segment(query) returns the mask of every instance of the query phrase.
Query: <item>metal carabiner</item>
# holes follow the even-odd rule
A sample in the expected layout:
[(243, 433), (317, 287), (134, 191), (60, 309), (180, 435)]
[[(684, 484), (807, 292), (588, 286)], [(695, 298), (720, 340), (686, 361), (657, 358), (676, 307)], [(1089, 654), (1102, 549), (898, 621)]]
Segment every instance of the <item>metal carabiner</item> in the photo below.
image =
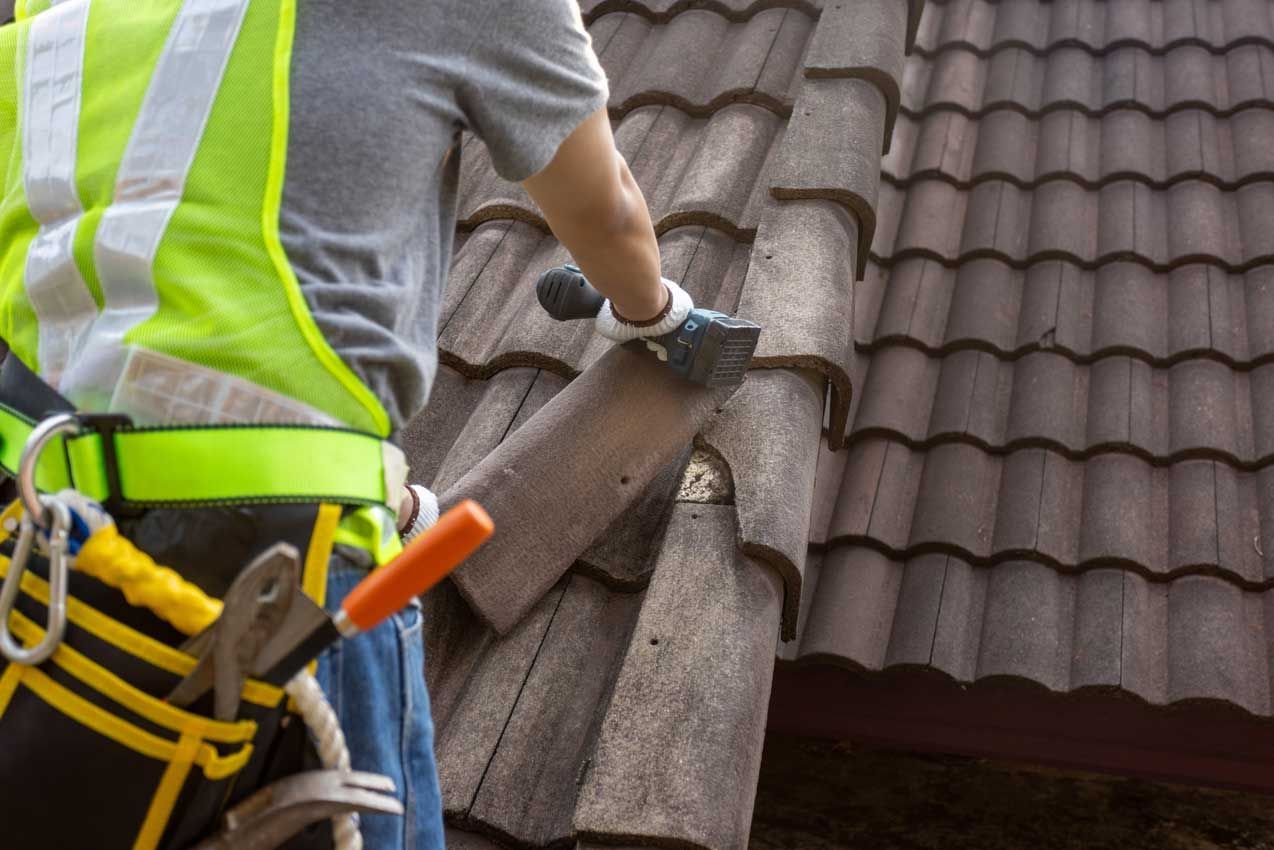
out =
[(36, 484), (36, 472), (39, 459), (44, 449), (53, 438), (64, 433), (78, 433), (81, 429), (80, 423), (74, 414), (65, 413), (52, 416), (39, 423), (31, 432), (22, 450), (17, 471), (17, 482), (18, 493), (27, 516), (32, 518), (38, 525), (49, 526)]
[(36, 539), (37, 525), (29, 512), (24, 514), (12, 559), (0, 590), (0, 653), (12, 662), (32, 666), (43, 663), (51, 656), (64, 637), (66, 626), (66, 605), (69, 562), (69, 530), (71, 526), (71, 515), (69, 507), (55, 497), (39, 495), (40, 511), (51, 521), (48, 527), (49, 595), (44, 637), (34, 646), (25, 649), (12, 637), (9, 622)]

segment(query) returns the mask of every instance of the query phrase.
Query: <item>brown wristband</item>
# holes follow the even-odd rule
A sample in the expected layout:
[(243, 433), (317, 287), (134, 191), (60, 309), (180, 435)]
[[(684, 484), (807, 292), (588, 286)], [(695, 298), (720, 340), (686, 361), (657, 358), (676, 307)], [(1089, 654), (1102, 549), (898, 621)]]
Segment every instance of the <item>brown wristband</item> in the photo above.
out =
[(407, 490), (411, 497), (413, 507), (406, 523), (399, 526), (399, 533), (402, 534), (411, 530), (414, 526), (420, 511), (420, 500), (417, 494), (413, 488), (408, 485)]
[(659, 324), (668, 316), (672, 309), (674, 300), (671, 292), (666, 285), (663, 285), (667, 296), (666, 304), (659, 314), (650, 319), (642, 321), (636, 321), (630, 320), (622, 316), (615, 308), (613, 302), (611, 305), (611, 312), (615, 319), (622, 324), (633, 327), (641, 328), (650, 327)]

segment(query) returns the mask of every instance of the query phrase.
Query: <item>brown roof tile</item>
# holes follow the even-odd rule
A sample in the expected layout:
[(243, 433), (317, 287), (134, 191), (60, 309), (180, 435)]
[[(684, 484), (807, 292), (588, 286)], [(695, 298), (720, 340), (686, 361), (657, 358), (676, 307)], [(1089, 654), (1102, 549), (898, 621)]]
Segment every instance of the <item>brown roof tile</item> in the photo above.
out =
[[(567, 258), (524, 192), (495, 178), (482, 145), (467, 139), (462, 154), (461, 223), (440, 333), (441, 369), (433, 405), (405, 434), (418, 476), (454, 498), (479, 496), (503, 533), (429, 599), (428, 644), (445, 806), (452, 826), (520, 847), (584, 841), (730, 849), (746, 844), (776, 640), (795, 629), (813, 513), (820, 435), (843, 441), (857, 377), (852, 338), (854, 276), (867, 265), (881, 157), (897, 107), (902, 45), (917, 24), (919, 5), (885, 0), (846, 42), (819, 32), (819, 3), (598, 3), (583, 8), (610, 79), (617, 140), (653, 210), (666, 274), (683, 282), (698, 304), (759, 319), (765, 327), (753, 374), (729, 402), (666, 380), (646, 359), (606, 348), (586, 323), (563, 327), (543, 317), (530, 290), (538, 272)], [(701, 450), (731, 480), (710, 489), (733, 505), (669, 504), (696, 429)], [(825, 23), (844, 27), (844, 10), (833, 8)], [(812, 42), (821, 65), (804, 67)]]
[(1076, 2), (1022, 2), (998, 3), (985, 0), (954, 0), (934, 5), (922, 19), (916, 45), (917, 54), (928, 56), (943, 49), (957, 45), (983, 53), (1009, 46), (1017, 46), (1041, 53), (1061, 45), (1075, 45), (1095, 53), (1104, 53), (1117, 46), (1136, 45), (1158, 52), (1183, 44), (1195, 44), (1219, 51), (1239, 43), (1262, 42), (1274, 45), (1274, 26), (1266, 0), (1196, 0), (1176, 3), (1153, 0), (1080, 0)]
[[(881, 192), (881, 221), (872, 253), (886, 263), (913, 256), (929, 257), (949, 266), (976, 258), (993, 257), (1019, 267), (1059, 258), (1088, 269), (1119, 260), (1133, 260), (1159, 271), (1192, 263), (1205, 263), (1238, 273), (1274, 261), (1274, 232), (1263, 225), (1274, 213), (1274, 182), (1255, 182), (1228, 193), (1211, 182), (1188, 180), (1158, 191), (1138, 181), (1121, 180), (1093, 190), (1069, 181), (1050, 181), (1030, 190), (1000, 179), (981, 182), (966, 191), (942, 179), (913, 182), (904, 195), (884, 185)], [(898, 232), (887, 235), (885, 225), (897, 215)], [(885, 207), (897, 209), (886, 219)]]
[(736, 21), (709, 9), (687, 9), (657, 23), (632, 13), (616, 12), (624, 18), (618, 26), (607, 20), (611, 15), (595, 18), (590, 29), (599, 33), (596, 42), (599, 57), (611, 83), (611, 108), (618, 114), (653, 103), (673, 105), (686, 112), (703, 116), (730, 102), (753, 102), (784, 115), (790, 110), (803, 51), (814, 22), (806, 11), (782, 8), (758, 8), (745, 18)]
[(938, 441), (928, 448), (912, 448), (893, 439), (866, 436), (852, 445), (826, 532), (815, 528), (813, 539), (823, 545), (868, 543), (896, 557), (941, 550), (982, 565), (1026, 554), (1067, 573), (1112, 564), (1158, 581), (1189, 574), (1217, 575), (1239, 586), (1258, 590), (1274, 586), (1274, 563), (1260, 542), (1274, 531), (1273, 478), (1266, 469), (1245, 473), (1223, 462), (1201, 459), (1156, 466), (1139, 457), (1119, 451), (1104, 452), (1084, 460), (1071, 460), (1051, 449), (1019, 448), (1000, 455), (962, 441)]
[(917, 20), (919, 15), (908, 15), (908, 8), (892, 0), (870, 0), (853, 3), (842, 0), (827, 4), (805, 60), (805, 73), (808, 77), (869, 80), (885, 98), (887, 108), (885, 122), (884, 145), (887, 152), (899, 106), (903, 59), (903, 44), (908, 38), (908, 19)]
[(457, 594), (446, 587), (426, 599), (430, 689), (438, 731), (437, 746), (445, 809), (452, 824), (522, 846), (556, 845), (578, 838), (693, 847), (743, 847), (750, 821), (783, 588), (777, 575), (738, 552), (733, 507), (683, 504), (673, 509), (650, 586), (639, 592), (617, 591), (576, 572), (566, 577), (506, 636), (498, 637), (475, 621)]
[(823, 419), (821, 383), (814, 374), (778, 369), (755, 372), (701, 435), (702, 441), (724, 459), (732, 472), (739, 525), (738, 542), (742, 551), (768, 563), (783, 579), (787, 589), (783, 623), (783, 636), (794, 637), (803, 569), (809, 540), (819, 439)]
[(633, 13), (653, 22), (664, 22), (691, 8), (708, 9), (732, 20), (745, 20), (753, 16), (757, 11), (777, 7), (788, 7), (802, 10), (814, 18), (823, 5), (823, 0), (580, 0), (580, 5), (585, 21), (591, 23), (604, 15), (619, 11)]
[(582, 781), (575, 826), (584, 837), (631, 842), (646, 837), (659, 846), (742, 847), (747, 843), (777, 636), (773, 629), (782, 601), (782, 584), (774, 574), (737, 551), (729, 507), (680, 505), (673, 514), (662, 556), (635, 627), (592, 760)]
[(857, 79), (812, 79), (805, 82), (773, 173), (770, 177), (772, 196), (784, 200), (826, 199), (840, 203), (856, 216), (859, 223), (858, 270), (861, 276), (876, 223), (874, 209), (880, 172), (879, 152), (874, 143), (882, 137), (885, 120), (885, 103), (876, 85)]
[(853, 292), (852, 271), (856, 266), (857, 222), (839, 207), (826, 201), (795, 201), (770, 204), (759, 229), (737, 314), (762, 322), (764, 327), (754, 361), (758, 366), (803, 368), (824, 373), (831, 381), (830, 432), (833, 443), (841, 446), (848, 422), (854, 352), (852, 341)]
[[(1063, 692), (1095, 687), (1126, 692), (1155, 705), (1203, 700), (1268, 715), (1271, 652), (1264, 621), (1274, 570), (1260, 543), (1274, 533), (1274, 476), (1269, 475), (1271, 264), (1268, 9), (1248, 1), (951, 3), (926, 12), (897, 0), (863, 4), (603, 0), (582, 6), (611, 82), (617, 139), (653, 209), (667, 274), (685, 281), (699, 303), (758, 319), (765, 327), (753, 376), (728, 403), (670, 389), (629, 355), (542, 317), (530, 292), (536, 273), (566, 258), (523, 193), (495, 179), (479, 144), (465, 144), (460, 237), (445, 305), (438, 403), (408, 433), (413, 459), (451, 498), (480, 492), (507, 533), (430, 600), (429, 641), (446, 806), (451, 823), (520, 847), (571, 843), (744, 847), (777, 628), (783, 623), (782, 658), (873, 669), (931, 667), (961, 682), (1012, 678)], [(669, 504), (695, 429), (700, 450), (722, 460), (734, 505)], [(904, 64), (901, 51), (918, 30), (921, 49)]]
[(1068, 576), (1036, 562), (1010, 560), (989, 568), (974, 567), (955, 556), (929, 554), (898, 561), (869, 549), (847, 547), (823, 555), (810, 577), (820, 585), (799, 647), (785, 647), (785, 657), (807, 663), (823, 658), (840, 659), (873, 671), (912, 664), (932, 667), (964, 683), (1005, 676), (1026, 680), (1062, 693), (1093, 686), (1122, 689), (1156, 706), (1203, 699), (1231, 703), (1255, 714), (1270, 713), (1270, 653), (1264, 637), (1267, 618), (1274, 615), (1274, 594), (1245, 591), (1215, 577), (1188, 577), (1164, 585), (1120, 570), (1096, 569)]
[[(507, 633), (563, 575), (597, 537), (633, 507), (666, 467), (677, 459), (706, 420), (731, 395), (731, 390), (709, 390), (681, 381), (662, 380), (663, 368), (648, 356), (615, 346), (578, 379), (570, 383), (485, 455), (465, 475), (439, 495), (444, 507), (465, 498), (475, 499), (486, 508), (501, 531), (452, 575), (454, 583), (476, 612), (499, 633)], [(427, 420), (415, 426), (427, 441), (431, 432)], [(516, 399), (517, 385), (508, 386)]]
[(882, 345), (873, 355), (859, 402), (851, 440), (883, 433), (917, 446), (952, 440), (967, 441), (999, 453), (1030, 445), (1045, 446), (1074, 460), (1112, 451), (1133, 453), (1156, 465), (1182, 459), (1208, 457), (1247, 469), (1261, 468), (1274, 458), (1274, 404), (1268, 396), (1274, 372), (1268, 365), (1243, 373), (1210, 358), (1185, 360), (1161, 369), (1134, 358), (1112, 354), (1088, 365), (1055, 351), (1036, 351), (1011, 360), (984, 351), (965, 349), (935, 358), (910, 345)]
[(975, 119), (949, 109), (933, 110), (918, 118), (902, 117), (895, 134), (895, 147), (882, 164), (885, 178), (897, 185), (909, 185), (922, 179), (939, 177), (967, 189), (975, 183), (1005, 179), (1030, 190), (1052, 180), (1071, 181), (1092, 189), (1123, 180), (1140, 181), (1157, 190), (1192, 180), (1214, 183), (1224, 190), (1274, 177), (1274, 112), (1263, 108), (1247, 109), (1223, 118), (1203, 110), (1188, 108), (1158, 119), (1136, 109), (1117, 109), (1094, 118), (1073, 109), (1055, 110), (1033, 119), (1016, 110), (1001, 107)]
[(1209, 358), (1245, 370), (1265, 364), (1274, 356), (1274, 269), (1261, 265), (1241, 275), (1230, 275), (1212, 265), (1187, 265), (1162, 274), (1135, 263), (1113, 262), (1088, 271), (1058, 260), (1038, 263), (1017, 270), (997, 260), (972, 260), (951, 269), (924, 258), (913, 258), (886, 270), (874, 265), (857, 293), (858, 343), (870, 351), (879, 345), (903, 343), (934, 353), (977, 348), (1016, 358), (1037, 351), (1057, 351), (1081, 363), (1120, 353), (1162, 368), (1189, 358)]
[[(903, 75), (902, 104), (875, 209), (877, 225), (865, 278), (856, 288), (849, 451), (820, 453), (797, 632), (779, 656), (805, 670), (827, 662), (870, 670), (930, 667), (962, 683), (1013, 679), (1067, 694), (1087, 687), (1132, 694), (1150, 705), (1206, 703), (1269, 717), (1274, 632), (1265, 620), (1274, 596), (1274, 564), (1265, 552), (1274, 524), (1270, 429), (1274, 403), (1271, 217), (1269, 6), (1256, 2), (984, 3), (929, 5)], [(980, 753), (1000, 746), (993, 730), (966, 734)], [(852, 729), (853, 706), (819, 709), (823, 717), (842, 711)], [(1210, 778), (1244, 773), (1237, 766), (1208, 772)], [(1191, 746), (1212, 747), (1205, 729)]]
[(960, 47), (942, 50), (931, 59), (912, 56), (903, 72), (902, 110), (912, 117), (941, 107), (978, 117), (998, 108), (1012, 108), (1033, 117), (1058, 109), (1075, 109), (1092, 116), (1119, 109), (1136, 109), (1157, 118), (1188, 108), (1200, 109), (1221, 117), (1255, 106), (1271, 106), (1270, 90), (1274, 90), (1274, 47), (1266, 43), (1242, 43), (1217, 54), (1195, 44), (1182, 44), (1158, 55), (1138, 46), (1115, 47), (1105, 54), (1095, 54), (1080, 47), (1063, 45), (1041, 54), (1019, 47), (1004, 47), (984, 56)]

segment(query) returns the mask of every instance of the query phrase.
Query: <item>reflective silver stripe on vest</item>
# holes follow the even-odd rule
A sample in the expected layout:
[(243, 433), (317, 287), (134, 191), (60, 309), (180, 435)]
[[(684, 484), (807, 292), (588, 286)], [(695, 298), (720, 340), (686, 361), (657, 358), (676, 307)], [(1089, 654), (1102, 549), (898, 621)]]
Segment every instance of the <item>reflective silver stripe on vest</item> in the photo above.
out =
[(96, 235), (94, 257), (105, 303), (61, 384), (63, 392), (74, 403), (99, 405), (101, 392), (109, 393), (122, 373), (127, 353), (123, 338), (133, 328), (151, 317), (159, 305), (152, 265), (171, 216), (179, 205), (186, 181), (247, 7), (249, 0), (186, 0), (177, 16), (157, 64), (118, 171), (113, 202), (103, 216)]
[(43, 378), (56, 386), (80, 337), (97, 316), (97, 307), (73, 259), (73, 242), (83, 211), (76, 184), (77, 144), (89, 0), (69, 0), (33, 18), (28, 36), (23, 103), (23, 178), (29, 209), (39, 228), (27, 252), (25, 272), (25, 288), (39, 325), (38, 365)]

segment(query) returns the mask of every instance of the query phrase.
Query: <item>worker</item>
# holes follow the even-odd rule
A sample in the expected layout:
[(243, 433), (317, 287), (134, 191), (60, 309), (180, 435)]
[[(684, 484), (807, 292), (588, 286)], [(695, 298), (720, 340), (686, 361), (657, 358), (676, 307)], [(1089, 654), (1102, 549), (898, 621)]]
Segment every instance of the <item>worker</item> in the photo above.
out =
[[(55, 411), (125, 415), (127, 423), (82, 415), (82, 430), (183, 425), (171, 443), (222, 440), (228, 424), (271, 423), (290, 436), (260, 459), (261, 443), (238, 442), (232, 453), (187, 474), (192, 491), (230, 493), (177, 505), (130, 505), (122, 492), (142, 475), (124, 455), (105, 477), (122, 489), (105, 502), (126, 538), (212, 595), (223, 595), (239, 568), (278, 539), (306, 548), (315, 539), (319, 498), (264, 498), (262, 488), (282, 476), (304, 494), (331, 454), (316, 455), (310, 440), (369, 435), (384, 444), (383, 497), (343, 499), (323, 596), (332, 611), (356, 581), (398, 549), (392, 532), (414, 537), (437, 515), (436, 500), (423, 486), (404, 486), (394, 437), (426, 404), (435, 375), (439, 307), (452, 251), (462, 131), (484, 141), (498, 174), (525, 187), (555, 235), (608, 301), (596, 318), (596, 331), (617, 342), (678, 329), (694, 306), (688, 293), (661, 275), (660, 254), (647, 205), (613, 139), (606, 109), (608, 85), (574, 0), (439, 0), (428, 2), (305, 0), (17, 0), (16, 23), (0, 31), (0, 334), (11, 349), (0, 375), (0, 403), (35, 422)], [(362, 820), (366, 847), (437, 849), (444, 841), (417, 605), (378, 628), (323, 654), (317, 675), (342, 721), (355, 768), (391, 776), (406, 807), (406, 817), (370, 816)], [(144, 634), (176, 646), (184, 636), (104, 585), (73, 573), (73, 598)], [(74, 784), (58, 784), (60, 804), (96, 806), (81, 821), (86, 846), (131, 846), (109, 833), (109, 779), (81, 799)], [(48, 745), (53, 762), (84, 772), (81, 736)], [(0, 718), (0, 783), (15, 788), (12, 729)]]

